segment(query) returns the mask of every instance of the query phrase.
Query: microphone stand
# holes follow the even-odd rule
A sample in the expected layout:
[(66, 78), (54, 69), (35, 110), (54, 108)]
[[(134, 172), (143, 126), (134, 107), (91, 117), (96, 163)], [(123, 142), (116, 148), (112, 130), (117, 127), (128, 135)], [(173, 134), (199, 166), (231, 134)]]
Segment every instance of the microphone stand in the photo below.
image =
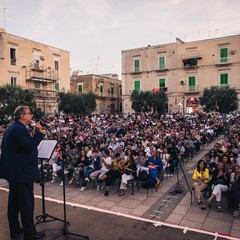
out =
[[(45, 185), (44, 180), (43, 161), (43, 159), (40, 159), (41, 165), (41, 171), (40, 176), (41, 174), (41, 180), (40, 184), (42, 192), (42, 214), (37, 216), (36, 215), (37, 223), (36, 221), (35, 226), (40, 223), (45, 222), (57, 221), (57, 220), (62, 222), (66, 222), (65, 221), (56, 217), (52, 216), (47, 213), (46, 214), (45, 201), (45, 194), (44, 189)], [(49, 219), (46, 218), (51, 218)]]
[[(71, 224), (67, 221), (66, 210), (66, 198), (65, 183), (64, 166), (64, 161), (62, 161), (62, 170), (61, 168), (62, 173), (63, 189), (63, 202), (64, 218), (63, 223), (64, 221), (64, 226), (62, 231), (64, 235), (71, 235), (79, 237), (82, 239), (89, 239), (89, 237), (87, 236), (82, 235), (70, 232), (67, 227), (67, 225)], [(52, 136), (54, 140), (56, 140), (58, 144), (60, 144), (62, 150), (62, 154), (63, 153), (72, 160), (71, 155), (70, 157), (62, 143), (56, 138), (49, 127), (46, 123), (42, 123), (42, 126), (46, 128)]]
[[(180, 184), (178, 168), (178, 165), (176, 168), (177, 180), (177, 184), (173, 192), (170, 192), (176, 194), (182, 193), (186, 190), (185, 189), (183, 184)], [(177, 160), (179, 165), (184, 177), (186, 183), (189, 191), (191, 195), (191, 206), (192, 204), (192, 199), (193, 195), (192, 197), (193, 194), (189, 184), (184, 170), (181, 163), (181, 160), (177, 159), (179, 160)]]

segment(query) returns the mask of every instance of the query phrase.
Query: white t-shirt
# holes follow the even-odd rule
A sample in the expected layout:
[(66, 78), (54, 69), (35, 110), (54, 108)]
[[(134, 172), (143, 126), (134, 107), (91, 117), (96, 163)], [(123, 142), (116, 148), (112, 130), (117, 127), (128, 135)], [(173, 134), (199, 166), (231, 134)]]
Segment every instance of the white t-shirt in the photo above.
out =
[[(107, 164), (111, 164), (112, 160), (112, 158), (110, 157), (109, 157), (105, 158), (106, 165)], [(110, 170), (105, 166), (105, 165), (103, 162), (102, 165), (101, 170), (106, 171)]]

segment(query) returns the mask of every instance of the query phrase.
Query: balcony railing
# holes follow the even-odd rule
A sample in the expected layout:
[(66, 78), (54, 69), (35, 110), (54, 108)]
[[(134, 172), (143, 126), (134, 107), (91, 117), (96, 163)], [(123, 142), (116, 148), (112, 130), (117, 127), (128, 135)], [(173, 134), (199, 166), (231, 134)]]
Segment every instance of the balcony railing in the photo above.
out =
[(16, 65), (16, 63), (17, 59), (13, 58), (11, 60), (11, 65)]
[(228, 65), (232, 64), (232, 58), (230, 57), (226, 57), (224, 58), (216, 59), (215, 61), (215, 65)]
[(199, 86), (188, 86), (185, 90), (184, 92), (187, 94), (188, 93), (195, 93), (199, 92)]

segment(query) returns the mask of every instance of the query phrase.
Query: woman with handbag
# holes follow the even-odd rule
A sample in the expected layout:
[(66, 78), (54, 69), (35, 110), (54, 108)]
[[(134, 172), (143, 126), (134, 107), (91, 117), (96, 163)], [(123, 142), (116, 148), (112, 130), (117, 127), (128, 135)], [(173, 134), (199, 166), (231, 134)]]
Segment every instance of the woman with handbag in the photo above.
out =
[(222, 192), (226, 192), (228, 191), (230, 179), (228, 174), (227, 173), (226, 169), (225, 171), (225, 166), (223, 162), (221, 162), (218, 164), (218, 168), (214, 171), (211, 181), (213, 189), (213, 191), (211, 197), (207, 200), (207, 204), (210, 208), (211, 202), (212, 202), (214, 198), (216, 198), (218, 210), (218, 212), (222, 212), (221, 202), (221, 198)]
[(206, 166), (206, 163), (203, 161), (205, 160), (199, 160), (197, 164), (197, 168), (194, 171), (192, 178), (193, 182), (193, 186), (197, 197), (197, 202), (199, 206), (201, 203), (201, 208), (202, 210), (206, 209), (206, 204), (203, 198), (202, 191), (205, 191), (203, 190), (207, 189), (209, 181), (209, 170)]
[(136, 178), (136, 171), (137, 169), (133, 155), (129, 155), (127, 161), (127, 162), (124, 167), (124, 173), (122, 174), (120, 188), (119, 196), (123, 196), (127, 190), (127, 184), (128, 180), (130, 180)]

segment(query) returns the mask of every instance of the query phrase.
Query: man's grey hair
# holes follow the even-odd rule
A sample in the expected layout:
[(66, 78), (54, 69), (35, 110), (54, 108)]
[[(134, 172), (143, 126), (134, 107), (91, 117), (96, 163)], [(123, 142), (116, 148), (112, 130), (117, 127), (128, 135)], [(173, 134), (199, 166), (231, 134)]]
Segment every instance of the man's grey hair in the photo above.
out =
[(21, 115), (24, 114), (26, 109), (30, 109), (29, 106), (19, 106), (15, 109), (14, 114), (15, 121), (19, 121), (21, 119)]

